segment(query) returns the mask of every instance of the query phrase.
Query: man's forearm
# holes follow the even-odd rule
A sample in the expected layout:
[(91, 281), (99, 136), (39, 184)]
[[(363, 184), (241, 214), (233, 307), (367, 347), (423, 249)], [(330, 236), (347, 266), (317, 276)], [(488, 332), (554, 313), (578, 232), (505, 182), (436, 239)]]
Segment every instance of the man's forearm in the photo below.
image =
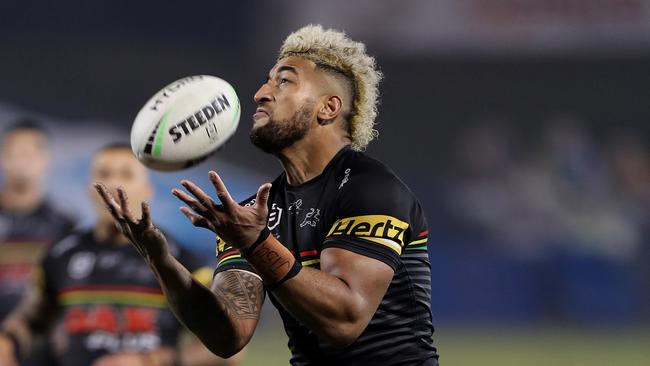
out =
[[(214, 353), (222, 357), (230, 357), (239, 351), (249, 340), (258, 318), (263, 296), (261, 281), (255, 278), (250, 278), (253, 274), (237, 271), (229, 271), (219, 274), (215, 279), (215, 285), (212, 290), (199, 283), (172, 255), (150, 264), (167, 298), (170, 307), (180, 321), (191, 331)], [(255, 292), (254, 297), (248, 292)], [(256, 299), (251, 302), (251, 297)]]

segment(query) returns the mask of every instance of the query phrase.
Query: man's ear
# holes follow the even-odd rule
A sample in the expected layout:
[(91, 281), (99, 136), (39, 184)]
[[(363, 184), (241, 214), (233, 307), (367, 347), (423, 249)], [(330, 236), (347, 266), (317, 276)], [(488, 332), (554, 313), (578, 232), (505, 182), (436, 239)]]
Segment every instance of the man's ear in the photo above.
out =
[(318, 123), (324, 126), (333, 123), (342, 111), (342, 101), (340, 97), (336, 95), (331, 95), (323, 103), (318, 111), (317, 116)]

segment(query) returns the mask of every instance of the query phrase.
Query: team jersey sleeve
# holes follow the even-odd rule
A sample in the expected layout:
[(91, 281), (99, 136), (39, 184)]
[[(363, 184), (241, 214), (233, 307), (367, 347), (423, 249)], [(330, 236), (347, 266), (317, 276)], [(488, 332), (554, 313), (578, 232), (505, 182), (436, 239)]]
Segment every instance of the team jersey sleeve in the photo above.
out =
[[(237, 249), (230, 244), (226, 242), (218, 236), (216, 238), (216, 258), (217, 264), (213, 276), (214, 277), (217, 273), (233, 269), (245, 270), (257, 274), (257, 272), (253, 268), (241, 255), (238, 249)], [(244, 206), (255, 204), (255, 195), (239, 203)]]
[(404, 249), (405, 244), (412, 235), (413, 212), (417, 203), (413, 195), (403, 183), (391, 173), (382, 171), (378, 173), (362, 173), (356, 176), (350, 176), (349, 182), (343, 186), (337, 200), (333, 216), (323, 244), (323, 248), (334, 247), (345, 249), (379, 260), (396, 270), (400, 263), (400, 256)]

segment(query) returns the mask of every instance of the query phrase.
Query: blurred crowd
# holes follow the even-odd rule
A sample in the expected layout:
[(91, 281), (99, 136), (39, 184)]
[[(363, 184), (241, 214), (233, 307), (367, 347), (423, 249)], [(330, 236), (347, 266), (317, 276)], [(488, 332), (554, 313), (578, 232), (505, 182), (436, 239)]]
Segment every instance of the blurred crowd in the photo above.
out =
[(614, 132), (597, 140), (578, 118), (571, 116), (556, 116), (538, 131), (517, 131), (510, 125), (481, 125), (467, 129), (459, 139), (455, 153), (456, 165), (446, 187), (449, 212), (458, 224), (463, 226), (462, 234), (475, 235), (515, 256), (526, 258), (542, 257), (557, 250), (598, 255), (617, 261), (631, 261), (638, 255), (644, 245), (650, 245), (650, 157), (648, 143), (640, 136), (623, 132)]
[[(536, 275), (547, 281), (537, 281), (542, 297), (566, 300), (567, 294), (558, 294), (558, 285), (549, 286), (548, 282), (556, 280), (563, 286), (590, 271), (595, 273), (587, 283), (581, 283), (577, 288), (592, 287), (581, 303), (598, 302), (614, 289), (613, 302), (629, 302), (629, 306), (614, 306), (610, 310), (649, 314), (647, 264), (650, 259), (650, 152), (647, 137), (620, 129), (597, 132), (576, 115), (560, 114), (551, 117), (538, 126), (519, 128), (514, 124), (491, 121), (467, 127), (458, 134), (447, 175), (444, 179), (440, 205), (447, 222), (439, 230), (448, 246), (475, 251), (485, 251), (534, 268), (542, 268)], [(550, 315), (556, 318), (563, 315), (556, 312)]]

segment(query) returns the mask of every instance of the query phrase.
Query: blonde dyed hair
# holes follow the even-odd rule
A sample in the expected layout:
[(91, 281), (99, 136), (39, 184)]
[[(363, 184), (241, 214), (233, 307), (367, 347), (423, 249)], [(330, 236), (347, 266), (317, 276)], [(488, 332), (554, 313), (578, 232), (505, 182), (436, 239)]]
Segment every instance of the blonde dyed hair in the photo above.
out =
[(350, 114), (348, 121), (352, 142), (351, 146), (354, 150), (361, 151), (378, 135), (378, 131), (374, 128), (378, 102), (378, 84), (382, 77), (381, 73), (376, 67), (375, 59), (367, 54), (363, 43), (353, 41), (343, 32), (330, 29), (325, 30), (319, 25), (308, 25), (289, 35), (285, 40), (279, 51), (278, 60), (291, 56), (302, 57), (312, 61), (322, 67), (330, 68), (340, 72), (350, 79), (353, 85), (353, 99)]

